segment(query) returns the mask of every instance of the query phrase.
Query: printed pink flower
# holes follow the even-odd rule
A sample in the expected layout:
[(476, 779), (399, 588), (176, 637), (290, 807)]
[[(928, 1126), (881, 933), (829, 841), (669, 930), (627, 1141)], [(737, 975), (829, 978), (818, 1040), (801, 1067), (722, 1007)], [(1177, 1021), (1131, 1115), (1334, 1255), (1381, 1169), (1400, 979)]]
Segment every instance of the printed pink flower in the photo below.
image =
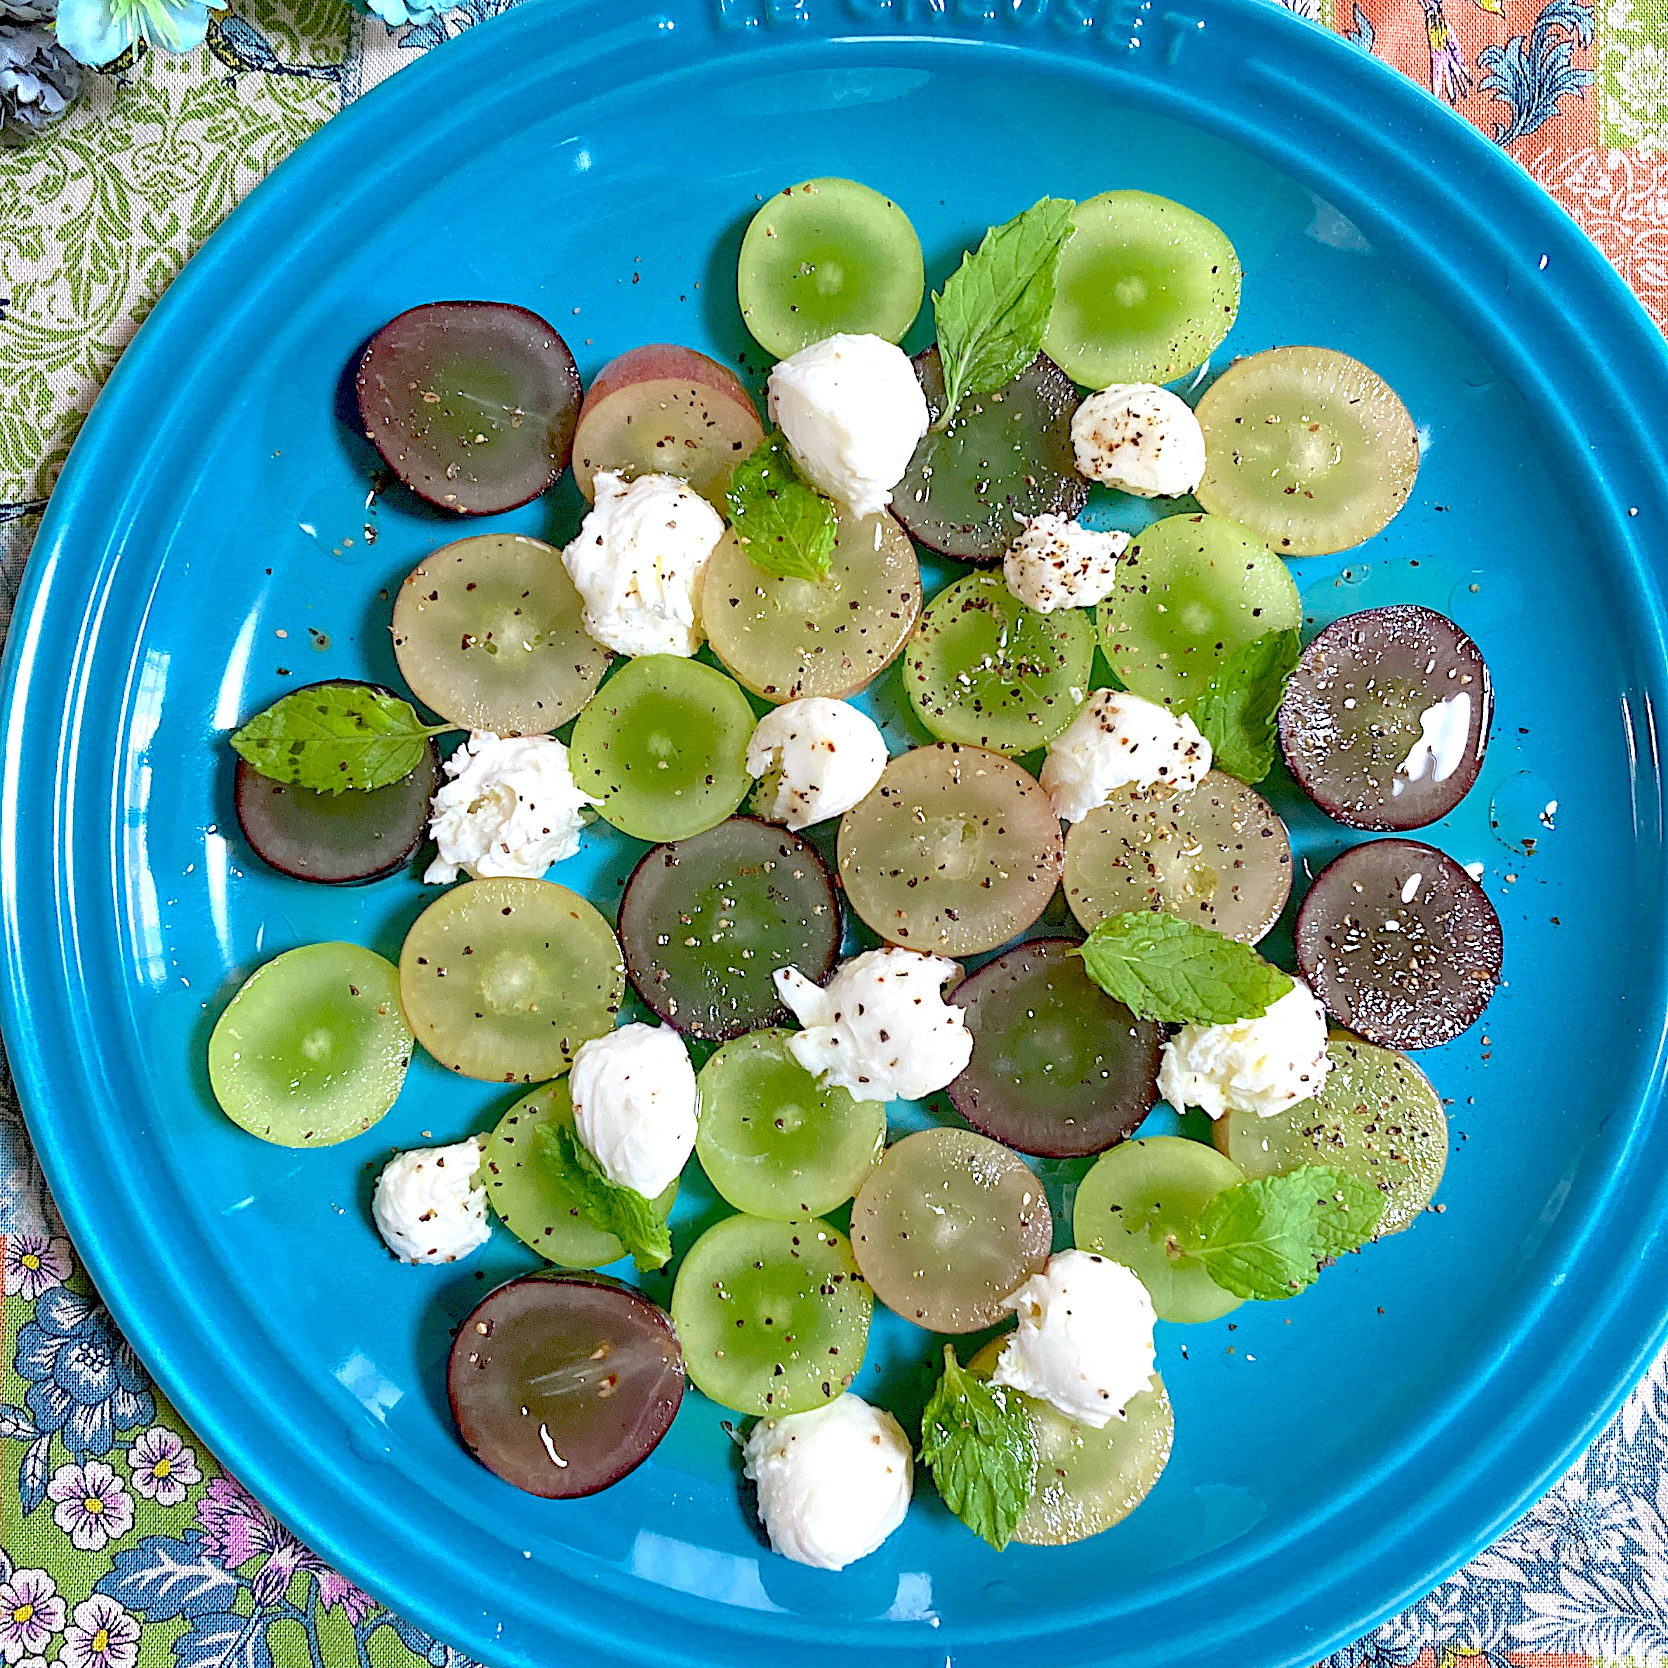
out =
[(43, 1655), (53, 1635), (64, 1626), (65, 1606), (56, 1589), (55, 1581), (43, 1570), (25, 1569), (13, 1572), (9, 1580), (0, 1585), (0, 1653), (6, 1664), (19, 1664), (24, 1658)]
[(203, 1531), (203, 1552), (229, 1570), (237, 1570), (258, 1557), (265, 1560), (252, 1579), (253, 1595), (259, 1605), (272, 1604), (283, 1596), (298, 1571), (316, 1578), (320, 1600), (326, 1609), (341, 1608), (348, 1620), (356, 1625), (372, 1610), (375, 1601), (319, 1559), (281, 1525), (234, 1479), (224, 1476), (213, 1480), (197, 1502), (197, 1520)]
[(114, 1600), (101, 1594), (95, 1594), (76, 1606), (57, 1659), (62, 1668), (132, 1668), (139, 1658), (140, 1623)]
[(128, 1532), (134, 1521), (133, 1503), (118, 1475), (103, 1461), (89, 1460), (82, 1464), (69, 1463), (59, 1468), (47, 1485), (47, 1495), (56, 1503), (53, 1515), (56, 1524), (80, 1551), (96, 1551)]
[(176, 1506), (184, 1500), (190, 1486), (202, 1480), (194, 1452), (174, 1431), (156, 1425), (134, 1439), (128, 1454), (132, 1485), (139, 1494), (165, 1507)]
[(70, 1244), (66, 1239), (36, 1235), (21, 1234), (3, 1236), (4, 1256), (0, 1271), (0, 1287), (6, 1295), (22, 1297), (26, 1302), (34, 1302), (46, 1291), (61, 1284), (68, 1278), (73, 1266)]

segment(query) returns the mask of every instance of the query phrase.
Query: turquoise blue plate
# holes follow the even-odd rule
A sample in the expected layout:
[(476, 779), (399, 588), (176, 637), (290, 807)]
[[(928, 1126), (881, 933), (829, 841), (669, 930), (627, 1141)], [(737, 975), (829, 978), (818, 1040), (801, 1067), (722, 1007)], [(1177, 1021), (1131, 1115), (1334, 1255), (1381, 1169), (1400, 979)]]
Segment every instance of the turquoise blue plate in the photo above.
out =
[[(404, 70), (309, 141), (209, 243), (143, 328), (84, 430), (45, 518), (7, 649), (1, 842), (9, 1047), (55, 1196), (124, 1329), (210, 1447), (326, 1558), (457, 1648), (507, 1668), (559, 1662), (1007, 1667), (1021, 1651), (1065, 1665), (1267, 1668), (1311, 1660), (1430, 1587), (1514, 1519), (1613, 1410), (1664, 1335), (1663, 830), (1655, 714), (1663, 705), (1668, 353), (1617, 277), (1528, 178), (1457, 118), (1343, 41), (1253, 0), (686, 0), (533, 0)], [(1246, 265), (1243, 312), (1221, 355), (1310, 340), (1363, 356), (1405, 397), (1426, 439), (1417, 493), (1388, 531), (1357, 553), (1296, 563), (1312, 621), (1395, 599), (1444, 608), (1480, 640), (1495, 672), (1498, 726), (1480, 784), (1432, 838), (1483, 875), (1507, 928), (1507, 984), (1477, 1028), (1424, 1061), (1451, 1106), (1454, 1145), (1438, 1214), (1329, 1271), (1309, 1293), (1159, 1340), (1179, 1433), (1153, 1497), (1120, 1527), (1071, 1549), (990, 1551), (923, 1497), (881, 1552), (839, 1576), (774, 1559), (753, 1526), (718, 1410), (692, 1394), (653, 1460), (605, 1495), (564, 1505), (525, 1498), (480, 1469), (453, 1437), (441, 1370), (451, 1328), (491, 1284), (531, 1261), (502, 1231), (473, 1263), (414, 1271), (381, 1250), (365, 1209), (371, 1176), (390, 1148), (481, 1128), (507, 1097), (420, 1063), (386, 1122), (344, 1148), (298, 1154), (258, 1144), (215, 1111), (202, 1065), (209, 1027), (236, 984), (264, 958), (307, 939), (349, 935), (392, 955), (426, 894), (409, 876), (354, 891), (314, 888), (271, 874), (242, 847), (231, 810), (228, 730), (289, 687), (330, 674), (392, 679), (388, 592), (428, 549), (482, 525), (568, 538), (578, 521), (573, 489), (467, 530), (393, 494), (368, 505), (373, 459), (337, 412), (337, 384), (357, 345), (394, 312), (427, 299), (488, 296), (530, 305), (566, 332), (585, 372), (640, 341), (680, 340), (742, 362), (733, 258), (759, 196), (825, 172), (860, 176), (908, 208), (939, 283), (969, 238), (1038, 198), (1133, 185), (1178, 197), (1223, 225)], [(879, 1326), (859, 1390), (907, 1409), (919, 1403), (929, 1340), (900, 1322)], [(556, 874), (610, 908), (637, 846), (600, 837)], [(1309, 867), (1353, 838), (1275, 785)], [(680, 1200), (680, 1243), (713, 1203), (696, 1181)]]

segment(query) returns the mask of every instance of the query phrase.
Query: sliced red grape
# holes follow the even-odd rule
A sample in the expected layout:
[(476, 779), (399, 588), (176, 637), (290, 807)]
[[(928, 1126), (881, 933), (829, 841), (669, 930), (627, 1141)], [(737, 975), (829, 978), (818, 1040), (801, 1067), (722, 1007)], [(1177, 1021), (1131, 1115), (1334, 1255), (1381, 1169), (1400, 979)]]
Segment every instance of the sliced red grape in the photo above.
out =
[(771, 979), (776, 968), (792, 964), (818, 983), (832, 971), (841, 941), (840, 909), (832, 877), (817, 849), (798, 835), (754, 817), (738, 815), (686, 840), (655, 847), (636, 866), (621, 900), (618, 929), (628, 976), (646, 1003), (662, 1019), (687, 1035), (720, 1042), (790, 1018)]
[(601, 1275), (540, 1272), (511, 1281), (489, 1294), (466, 1319), (455, 1337), (448, 1365), (448, 1393), (454, 1419), (465, 1445), (489, 1469), (518, 1488), (545, 1498), (576, 1498), (598, 1492), (623, 1478), (645, 1460), (665, 1435), (681, 1402), (685, 1384), (682, 1350), (669, 1316), (641, 1294)]
[(483, 301), (446, 301), (415, 307), (397, 316), (373, 336), (362, 354), (357, 375), (358, 402), (366, 436), (405, 485), (435, 506), (462, 515), (489, 515), (526, 503), (549, 488), (569, 462), (583, 391), (574, 359), (562, 337), (541, 317), (516, 305)]
[(1057, 938), (1028, 941), (1005, 951), (959, 985), (949, 1000), (963, 1009), (975, 1042), (971, 1062), (947, 1090), (956, 1109), (973, 1127), (1019, 1151), (1047, 1157), (1073, 1157), (1099, 1152), (1131, 1133), (1155, 1103), (1163, 1028), (1141, 1019), (1089, 979), (1075, 941)]
[[(992, 393), (966, 396), (945, 431), (930, 430), (917, 447), (909, 469), (893, 493), (892, 511), (919, 543), (943, 554), (976, 563), (998, 563), (1021, 528), (1021, 519), (1051, 512), (1073, 517), (1085, 504), (1089, 485), (1077, 472), (1069, 426), (1081, 399), (1071, 380), (1041, 352), (1016, 378)], [(934, 422), (943, 408), (944, 389), (939, 350), (935, 345), (916, 356), (914, 363)]]
[(1494, 992), (1502, 970), (1503, 942), (1499, 918), (1482, 888), (1452, 858), (1423, 842), (1383, 838), (1357, 846), (1330, 863), (1315, 880), (1299, 912), (1295, 934), (1296, 955), (1303, 977), (1334, 1019), (1364, 1039), (1390, 1049), (1416, 1049), (1445, 1043), (1465, 1031), (1480, 1015)]
[(1451, 812), (1473, 785), (1487, 747), (1492, 702), (1490, 677), (1479, 648), (1454, 622), (1428, 608), (1401, 604), (1350, 614), (1327, 627), (1307, 646), (1287, 687), (1279, 721), (1284, 758), (1300, 786), (1327, 814), (1349, 826), (1374, 831), (1400, 831), (1424, 826)]

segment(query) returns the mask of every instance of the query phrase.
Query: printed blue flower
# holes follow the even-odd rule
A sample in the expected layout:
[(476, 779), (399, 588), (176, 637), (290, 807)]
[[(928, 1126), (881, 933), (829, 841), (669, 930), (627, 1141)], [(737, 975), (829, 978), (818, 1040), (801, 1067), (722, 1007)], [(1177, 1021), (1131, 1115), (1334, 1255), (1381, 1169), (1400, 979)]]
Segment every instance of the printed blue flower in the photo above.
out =
[(437, 7), (409, 6), (406, 0), (364, 0), (367, 9), (381, 18), (391, 29), (407, 25), (425, 25), (437, 15)]
[(67, 1450), (76, 1457), (106, 1455), (118, 1434), (144, 1426), (155, 1417), (155, 1404), (148, 1377), (102, 1304), (60, 1285), (43, 1293), (35, 1305), (34, 1316), (18, 1330), (14, 1370), (29, 1386), (23, 1401), (41, 1433), (57, 1433)]
[(153, 49), (176, 54), (191, 52), (203, 42), (207, 31), (209, 7), (207, 0), (60, 0), (56, 21), (57, 41), (79, 62), (94, 67), (108, 64), (142, 41)]

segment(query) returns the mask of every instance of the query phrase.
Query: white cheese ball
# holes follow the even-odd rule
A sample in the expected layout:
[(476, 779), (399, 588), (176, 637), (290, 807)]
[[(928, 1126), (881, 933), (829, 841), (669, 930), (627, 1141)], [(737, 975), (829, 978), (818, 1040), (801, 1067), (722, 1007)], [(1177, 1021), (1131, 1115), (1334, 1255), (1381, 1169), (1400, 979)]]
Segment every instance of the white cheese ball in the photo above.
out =
[(1074, 519), (1050, 512), (1026, 519), (1023, 530), (1004, 554), (1003, 571), (1010, 594), (1028, 607), (1044, 614), (1067, 608), (1089, 607), (1104, 600), (1115, 588), (1119, 559), (1131, 540), (1123, 531), (1102, 532), (1084, 528)]
[(1159, 1080), (1160, 1095), (1178, 1111), (1197, 1106), (1218, 1119), (1231, 1108), (1270, 1117), (1318, 1094), (1332, 1065), (1327, 1054), (1327, 1022), (1323, 1007), (1301, 980), (1294, 979), (1292, 989), (1273, 1003), (1263, 1016), (1226, 1025), (1187, 1024), (1164, 1045)]
[(759, 815), (796, 831), (838, 816), (861, 801), (874, 788), (888, 761), (887, 745), (879, 729), (869, 717), (847, 702), (823, 697), (808, 697), (785, 703), (763, 716), (753, 733), (746, 754), (746, 771), (762, 781), (755, 807)]
[(569, 1082), (577, 1135), (610, 1180), (653, 1200), (680, 1175), (696, 1139), (699, 1105), (695, 1073), (682, 1037), (670, 1027), (629, 1024), (581, 1045), (574, 1055)]
[(601, 803), (578, 789), (572, 775), (566, 746), (550, 736), (502, 738), (489, 731), (474, 731), (444, 764), (445, 781), (433, 798), (429, 829), (438, 849), (424, 876), (426, 884), (450, 884), (461, 870), (476, 878), (511, 876), (541, 878), (552, 865), (577, 853), (587, 809)]
[(1161, 787), (1190, 791), (1198, 786), (1212, 765), (1212, 748), (1191, 717), (1124, 691), (1096, 690), (1067, 729), (1051, 743), (1039, 778), (1058, 816), (1074, 824), (1108, 802), (1116, 791), (1126, 786)]
[(562, 552), (563, 562), (583, 602), (582, 621), (587, 632), (600, 644), (622, 655), (637, 656), (661, 653), (692, 657), (703, 641), (698, 612), (700, 584), (710, 555), (726, 528), (719, 514), (683, 481), (667, 474), (646, 474), (628, 482), (618, 471), (599, 471), (594, 480), (595, 501), (574, 540)]
[(910, 360), (899, 348), (875, 335), (837, 334), (805, 348), (776, 365), (769, 378), (769, 415), (782, 432), (794, 461), (808, 482), (857, 516), (871, 515), (891, 503), (891, 490), (904, 475), (929, 421), (925, 397)]
[(1071, 432), (1078, 471), (1086, 477), (1139, 497), (1175, 497), (1194, 492), (1203, 476), (1207, 460), (1203, 432), (1193, 410), (1174, 393), (1152, 384), (1112, 386), (1083, 400), (1072, 419)]
[(835, 1571), (875, 1551), (904, 1519), (912, 1496), (913, 1466), (911, 1445), (895, 1417), (848, 1392), (826, 1405), (801, 1413), (758, 1421), (743, 1449), (745, 1475), (757, 1484), (758, 1513), (775, 1551), (795, 1562)]
[(1156, 1317), (1149, 1294), (1132, 1270), (1097, 1254), (1068, 1249), (1052, 1256), (1042, 1272), (1032, 1277), (1004, 1302), (1018, 1316), (1018, 1325), (1000, 1354), (991, 1380), (1047, 1402), (1068, 1417), (1098, 1429), (1121, 1416), (1130, 1399), (1150, 1388), (1154, 1361), (1153, 1329)]
[(773, 974), (778, 992), (805, 1029), (791, 1038), (788, 1049), (805, 1069), (821, 1081), (844, 1087), (858, 1100), (919, 1099), (949, 1084), (968, 1064), (974, 1043), (962, 1010), (943, 1001), (944, 985), (960, 978), (960, 967), (949, 959), (903, 948), (887, 947), (858, 955), (839, 967), (825, 988), (817, 986), (792, 966)]
[(473, 1183), (483, 1155), (479, 1139), (472, 1137), (458, 1144), (399, 1153), (385, 1165), (374, 1185), (371, 1207), (375, 1227), (397, 1259), (410, 1263), (450, 1263), (479, 1247), (490, 1237), (485, 1187)]

